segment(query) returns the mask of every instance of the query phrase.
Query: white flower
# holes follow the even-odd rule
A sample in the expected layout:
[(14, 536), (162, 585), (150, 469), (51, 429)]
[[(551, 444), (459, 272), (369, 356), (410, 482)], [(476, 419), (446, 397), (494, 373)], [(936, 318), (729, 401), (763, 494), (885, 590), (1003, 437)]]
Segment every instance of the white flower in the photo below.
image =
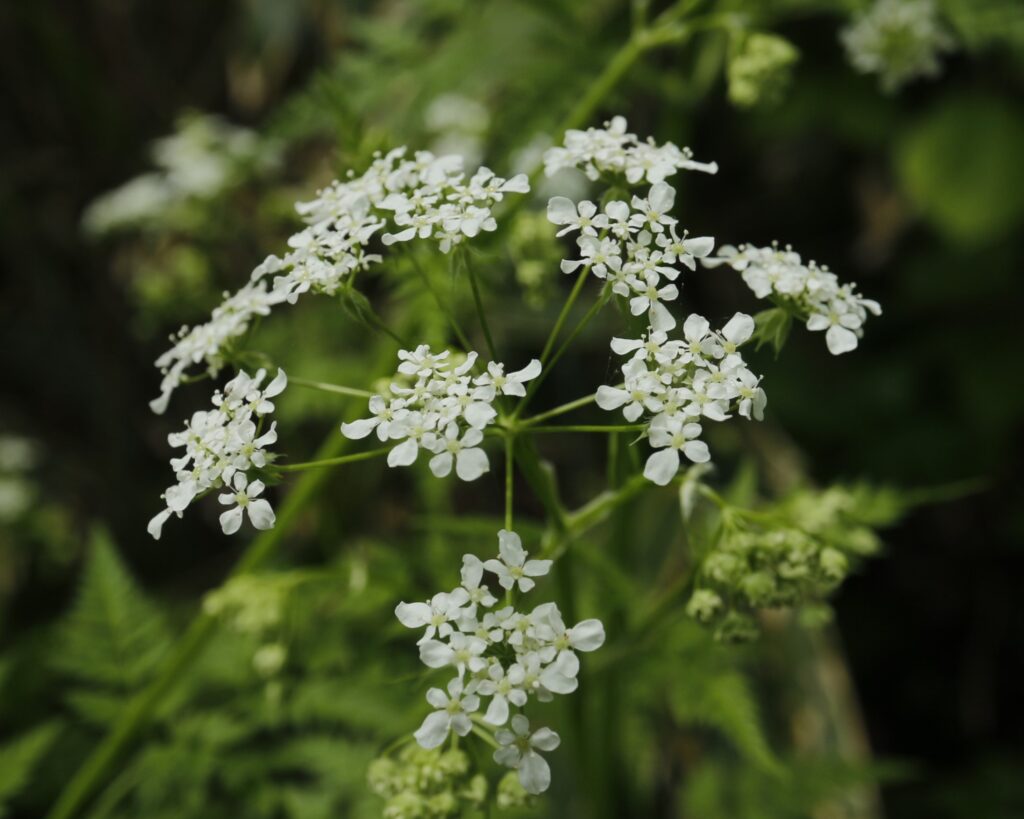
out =
[(474, 674), (488, 667), (482, 656), (488, 645), (483, 639), (458, 632), (454, 632), (450, 635), (448, 644), (432, 639), (420, 643), (420, 660), (430, 668), (439, 668), (451, 665), (455, 667), (459, 676), (462, 677), (467, 669)]
[(623, 406), (623, 414), (626, 420), (633, 424), (639, 419), (645, 410), (654, 413), (660, 412), (663, 406), (661, 401), (666, 388), (655, 374), (648, 371), (643, 358), (633, 358), (621, 367), (625, 380), (624, 388), (612, 387), (605, 385), (599, 387), (596, 394), (596, 402), (600, 408), (610, 412)]
[(582, 266), (589, 266), (592, 273), (599, 278), (606, 278), (609, 268), (616, 270), (622, 266), (621, 253), (621, 247), (617, 241), (590, 236), (583, 236), (578, 239), (577, 244), (581, 254), (581, 258), (577, 260), (563, 260), (560, 265), (561, 271), (566, 274), (573, 273)]
[[(800, 256), (790, 248), (742, 246), (737, 248), (728, 245), (721, 248), (718, 257), (703, 259), (704, 265), (710, 267), (726, 264), (741, 273), (745, 282), (759, 299), (772, 296), (788, 305), (792, 312), (806, 317), (806, 327), (813, 331), (825, 331), (827, 345), (831, 354), (838, 355), (856, 348), (868, 314), (881, 315), (880, 304), (857, 294), (853, 285), (840, 285), (836, 274), (812, 261), (804, 264)], [(727, 352), (748, 340), (753, 330), (753, 320), (738, 313), (726, 328), (732, 327), (728, 336), (723, 329)], [(729, 367), (736, 365), (735, 359), (729, 358), (722, 365)]]
[(857, 347), (858, 343), (857, 331), (861, 329), (862, 319), (855, 313), (848, 310), (844, 302), (838, 301), (832, 303), (826, 308), (827, 312), (814, 314), (809, 317), (806, 324), (808, 330), (815, 331), (825, 330), (828, 349), (834, 356), (851, 351)]
[(635, 212), (630, 221), (635, 228), (644, 228), (655, 233), (662, 233), (666, 227), (671, 227), (675, 225), (677, 220), (667, 214), (674, 206), (675, 189), (664, 182), (658, 182), (651, 187), (646, 199), (634, 196), (631, 205)]
[(546, 727), (541, 728), (531, 734), (529, 719), (520, 713), (512, 717), (511, 730), (504, 729), (497, 732), (495, 738), (502, 747), (494, 752), (494, 759), (497, 763), (516, 770), (521, 784), (528, 793), (539, 794), (547, 790), (551, 781), (550, 766), (537, 751), (553, 751), (560, 745), (560, 738), (557, 733)]
[(696, 270), (696, 259), (702, 259), (710, 255), (714, 247), (714, 238), (706, 236), (690, 238), (684, 233), (684, 237), (680, 238), (677, 234), (674, 226), (670, 226), (669, 231), (659, 234), (654, 241), (662, 248), (664, 261), (668, 264), (682, 263), (691, 270)]
[(425, 633), (417, 643), (421, 644), (432, 639), (436, 635), (445, 638), (452, 634), (454, 630), (451, 624), (458, 621), (464, 615), (464, 608), (470, 601), (470, 594), (464, 589), (458, 588), (450, 593), (441, 592), (433, 596), (429, 602), (399, 603), (396, 607), (395, 614), (401, 623), (409, 629), (426, 628)]
[(488, 696), (492, 698), (483, 719), (493, 725), (503, 725), (508, 721), (510, 704), (519, 707), (525, 706), (529, 698), (523, 687), (526, 676), (522, 666), (512, 664), (507, 673), (498, 662), (488, 668), (488, 676), (479, 683), (478, 692), (481, 696)]
[(460, 438), (458, 424), (452, 423), (447, 426), (443, 436), (436, 438), (436, 450), (440, 450), (429, 462), (430, 469), (436, 477), (445, 477), (450, 473), (454, 462), (457, 476), (464, 481), (474, 481), (489, 470), (489, 463), (486, 453), (478, 447), (483, 439), (483, 433), (478, 429), (470, 427)]
[(892, 93), (915, 78), (936, 76), (940, 70), (939, 56), (953, 49), (955, 43), (939, 22), (937, 5), (931, 0), (877, 0), (870, 10), (858, 17), (856, 21), (842, 30), (840, 38), (854, 67), (861, 73), (879, 74), (883, 90)]
[(238, 506), (220, 516), (223, 532), (230, 534), (239, 530), (245, 508), (257, 529), (272, 528), (275, 516), (266, 500), (248, 502), (261, 492), (265, 486), (258, 480), (247, 487), (247, 470), (266, 467), (274, 458), (267, 448), (278, 440), (275, 422), (261, 435), (254, 419), (263, 420), (275, 407), (269, 399), (283, 392), (287, 379), (282, 369), (265, 389), (259, 388), (267, 373), (260, 369), (253, 378), (243, 371), (212, 396), (213, 410), (195, 412), (183, 430), (168, 435), (168, 442), (171, 447), (184, 449), (184, 454), (170, 461), (177, 483), (165, 490), (163, 497), (167, 508), (152, 519), (147, 528), (152, 537), (158, 538), (171, 513), (180, 516), (198, 496), (214, 489), (234, 486), (237, 491), (221, 495), (221, 502)]
[(739, 368), (734, 375), (737, 385), (737, 391), (740, 397), (738, 408), (739, 414), (749, 420), (752, 417), (758, 421), (763, 420), (764, 410), (767, 404), (767, 397), (764, 390), (759, 386), (760, 378), (756, 376), (749, 370), (745, 368)]
[(392, 425), (395, 421), (399, 421), (409, 413), (404, 408), (404, 403), (400, 400), (386, 401), (381, 395), (373, 395), (369, 401), (369, 410), (374, 414), (372, 418), (359, 420), (349, 423), (343, 423), (341, 427), (342, 434), (349, 439), (362, 439), (369, 435), (371, 431), (376, 430), (377, 436), (382, 442), (389, 439)]
[(481, 585), (484, 568), (483, 562), (474, 555), (466, 554), (463, 558), (463, 564), (461, 572), (462, 586), (466, 591), (472, 604), (487, 607), (495, 605), (497, 601), (486, 586)]
[(565, 226), (556, 233), (556, 237), (560, 237), (570, 232), (579, 230), (582, 235), (596, 236), (598, 228), (605, 228), (608, 224), (608, 219), (606, 215), (597, 213), (597, 208), (594, 203), (586, 200), (575, 203), (563, 196), (556, 196), (549, 200), (547, 208), (547, 219), (555, 225)]
[(669, 483), (678, 471), (680, 464), (680, 452), (694, 463), (705, 463), (711, 458), (706, 443), (696, 439), (701, 433), (701, 425), (679, 417), (669, 418), (661, 415), (651, 425), (649, 438), (652, 446), (660, 450), (650, 455), (645, 465), (644, 476), (655, 484), (664, 486)]
[(520, 370), (504, 375), (504, 364), (493, 362), (488, 364), (487, 373), (476, 378), (475, 383), (482, 386), (491, 385), (502, 394), (520, 397), (525, 396), (526, 392), (524, 383), (532, 380), (540, 375), (542, 368), (541, 362), (537, 359), (531, 359), (527, 366)]
[(426, 717), (420, 728), (414, 734), (416, 741), (425, 749), (440, 747), (452, 730), (459, 736), (466, 736), (473, 726), (469, 715), (479, 709), (479, 697), (465, 688), (461, 678), (455, 677), (447, 685), (447, 694), (439, 688), (431, 688), (426, 695), (428, 703), (437, 709)]
[(484, 564), (484, 568), (496, 574), (500, 586), (510, 590), (518, 583), (520, 591), (527, 592), (534, 587), (535, 583), (531, 578), (542, 576), (547, 574), (552, 564), (552, 560), (527, 560), (527, 553), (522, 547), (519, 534), (502, 529), (498, 534), (500, 559), (489, 559)]
[(645, 279), (633, 278), (629, 282), (637, 295), (630, 299), (630, 312), (634, 315), (642, 315), (645, 311), (649, 313), (648, 319), (652, 330), (666, 332), (672, 330), (676, 325), (676, 320), (661, 302), (675, 300), (678, 296), (678, 288), (673, 282), (660, 288), (657, 274), (647, 274)]
[(717, 172), (717, 165), (696, 163), (688, 147), (681, 149), (669, 142), (659, 146), (650, 140), (643, 142), (634, 134), (628, 132), (625, 118), (619, 116), (606, 123), (604, 129), (590, 128), (585, 131), (571, 130), (566, 132), (563, 146), (552, 147), (544, 153), (545, 174), (550, 177), (564, 168), (579, 168), (592, 180), (597, 180), (602, 174), (623, 176), (631, 186), (645, 180), (650, 184), (659, 183), (680, 169), (695, 170), (711, 173)]
[(222, 513), (219, 519), (224, 533), (229, 535), (239, 531), (243, 517), (243, 511), (247, 513), (250, 521), (257, 530), (266, 530), (274, 527), (275, 517), (271, 504), (264, 499), (255, 499), (264, 491), (265, 485), (259, 480), (249, 483), (244, 472), (235, 472), (233, 480), (234, 492), (219, 495), (218, 500), (223, 505), (236, 504), (233, 508)]

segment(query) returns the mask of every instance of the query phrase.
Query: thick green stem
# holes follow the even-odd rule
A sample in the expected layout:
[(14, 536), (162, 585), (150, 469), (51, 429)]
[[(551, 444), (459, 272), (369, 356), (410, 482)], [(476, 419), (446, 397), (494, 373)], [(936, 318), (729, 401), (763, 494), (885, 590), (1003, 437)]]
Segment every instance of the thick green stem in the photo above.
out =
[(563, 123), (559, 133), (572, 129), (580, 128), (589, 121), (593, 114), (609, 94), (634, 64), (643, 52), (642, 38), (634, 35), (613, 57), (602, 72), (580, 99)]

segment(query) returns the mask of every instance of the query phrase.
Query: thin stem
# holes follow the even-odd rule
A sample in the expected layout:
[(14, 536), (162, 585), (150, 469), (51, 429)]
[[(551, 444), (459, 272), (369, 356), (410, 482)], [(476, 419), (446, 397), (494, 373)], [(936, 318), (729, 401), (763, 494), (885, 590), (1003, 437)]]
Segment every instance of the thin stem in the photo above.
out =
[(560, 359), (593, 318), (603, 307), (610, 297), (611, 291), (606, 287), (600, 296), (577, 324), (569, 335), (544, 367), (538, 377), (531, 382), (525, 395), (519, 403), (513, 417), (513, 421), (523, 411)]
[(591, 266), (587, 263), (582, 270), (574, 284), (573, 288), (562, 308), (554, 326), (550, 332), (543, 348), (540, 360), (543, 365), (547, 363), (550, 354), (556, 340), (589, 275)]
[(414, 268), (422, 278), (426, 287), (441, 311), (445, 314), (456, 337), (466, 353), (472, 350), (472, 346), (457, 320), (453, 312), (441, 297), (426, 271), (419, 263), (414, 254), (410, 252), (408, 256)]
[(365, 452), (293, 464), (275, 465), (278, 470), (284, 472), (296, 472), (334, 466), (367, 460), (387, 454), (393, 447), (385, 447)]
[(488, 350), (492, 360), (498, 360), (496, 349), (490, 329), (486, 313), (484, 309), (477, 279), (466, 254), (462, 252), (460, 256), (465, 270), (469, 279), (472, 293), (480, 324), (483, 331)]
[(545, 434), (546, 433), (578, 432), (599, 433), (603, 433), (637, 431), (641, 431), (645, 429), (646, 425), (560, 425), (558, 426), (533, 426), (524, 430), (524, 432)]
[(316, 381), (290, 376), (289, 375), (288, 380), (289, 385), (293, 385), (305, 387), (325, 392), (355, 397), (365, 398), (369, 398), (373, 397), (374, 393), (370, 391), (346, 387), (325, 382)]
[[(609, 300), (611, 294), (611, 290), (607, 288), (602, 293), (599, 299), (595, 301), (588, 311), (581, 319), (570, 334), (555, 353), (548, 365), (549, 370), (554, 367), (570, 346), (590, 322)], [(542, 380), (544, 376), (543, 371), (537, 380)]]
[(481, 738), (489, 745), (496, 750), (501, 747), (489, 731), (482, 727), (485, 724), (473, 714), (472, 718), (475, 724), (471, 728), (472, 732)]
[(512, 532), (513, 516), (514, 450), (515, 436), (510, 434), (506, 436), (505, 441), (505, 529)]
[(596, 393), (594, 393), (531, 417), (523, 420), (518, 426), (519, 429), (525, 429), (537, 424), (542, 421), (557, 417), (593, 403), (596, 401)]

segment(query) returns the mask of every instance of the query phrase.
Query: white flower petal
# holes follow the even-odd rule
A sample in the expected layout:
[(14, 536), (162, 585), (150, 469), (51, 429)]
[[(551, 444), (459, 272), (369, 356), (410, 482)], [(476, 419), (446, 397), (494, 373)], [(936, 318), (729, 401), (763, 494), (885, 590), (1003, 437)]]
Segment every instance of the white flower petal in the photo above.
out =
[(269, 502), (263, 499), (258, 499), (249, 501), (247, 508), (249, 518), (253, 526), (258, 530), (269, 530), (275, 525), (276, 519), (275, 514)]
[(551, 781), (550, 767), (545, 759), (539, 754), (532, 751), (527, 751), (519, 762), (518, 771), (518, 776), (521, 784), (528, 793), (536, 795), (545, 792), (550, 785)]
[(644, 471), (644, 477), (658, 485), (664, 486), (670, 482), (679, 469), (679, 457), (677, 451), (671, 448), (655, 452), (647, 460)]
[(459, 478), (464, 481), (473, 481), (489, 471), (489, 461), (485, 452), (479, 448), (462, 449), (456, 457), (456, 472)]
[(223, 533), (229, 535), (236, 533), (240, 528), (243, 516), (243, 512), (241, 506), (238, 506), (225, 512), (220, 515), (219, 520)]
[(445, 740), (449, 734), (450, 719), (447, 713), (442, 711), (437, 711), (428, 715), (420, 727), (414, 734), (415, 739), (421, 747), (428, 749), (439, 747)]

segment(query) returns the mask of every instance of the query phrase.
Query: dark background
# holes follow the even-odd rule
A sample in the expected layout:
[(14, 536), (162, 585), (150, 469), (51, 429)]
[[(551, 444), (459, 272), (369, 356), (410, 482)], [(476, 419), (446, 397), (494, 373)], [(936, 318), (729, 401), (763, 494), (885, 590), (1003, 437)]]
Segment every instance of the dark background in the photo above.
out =
[[(801, 451), (814, 479), (860, 478), (907, 487), (930, 487), (976, 478), (984, 483), (958, 499), (919, 508), (885, 536), (887, 553), (844, 586), (835, 599), (838, 621), (875, 753), (918, 763), (914, 776), (885, 788), (890, 817), (1024, 816), (1024, 717), (1019, 706), (1024, 630), (1018, 599), (1024, 574), (1021, 454), (1024, 450), (1021, 324), (1024, 191), (1024, 66), (1019, 49), (983, 49), (949, 58), (943, 76), (888, 99), (846, 66), (835, 38), (836, 18), (811, 15), (780, 26), (803, 52), (796, 81), (778, 109), (741, 113), (728, 106), (719, 82), (697, 106), (678, 93), (666, 103), (638, 69), (609, 110), (628, 112), (633, 128), (688, 142), (724, 169), (714, 181), (698, 181), (684, 204), (696, 226), (723, 241), (784, 241), (827, 264), (885, 305), (856, 354), (833, 359), (820, 338), (797, 329), (781, 361), (759, 360), (769, 386), (769, 412)], [(147, 167), (147, 144), (168, 131), (183, 108), (225, 113), (232, 121), (259, 125), (340, 51), (366, 48), (351, 21), (391, 5), (298, 3), (278, 16), (261, 4), (87, 2), (59, 4), (7, 2), (0, 6), (0, 257), (2, 261), (0, 429), (38, 442), (38, 506), (63, 510), (60, 518), (5, 540), (0, 642), (9, 642), (63, 610), (75, 577), (82, 531), (93, 521), (105, 521), (145, 584), (164, 593), (201, 587), (229, 563), (230, 551), (201, 520), (182, 523), (187, 535), (153, 544), (143, 532), (165, 477), (164, 426), (147, 411), (158, 381), (151, 363), (176, 321), (139, 326), (136, 300), (114, 260), (116, 243), (84, 239), (79, 222), (84, 205)], [(591, 33), (612, 42), (623, 21), (610, 11)], [(720, 294), (696, 280), (688, 294), (715, 303)], [(650, 62), (670, 71), (686, 64), (666, 53)], [(257, 92), (245, 78), (255, 65), (264, 73)], [(229, 284), (243, 274), (218, 266), (215, 274)], [(909, 168), (924, 164), (930, 176), (925, 187)], [(573, 90), (562, 83), (552, 92), (564, 98)]]

